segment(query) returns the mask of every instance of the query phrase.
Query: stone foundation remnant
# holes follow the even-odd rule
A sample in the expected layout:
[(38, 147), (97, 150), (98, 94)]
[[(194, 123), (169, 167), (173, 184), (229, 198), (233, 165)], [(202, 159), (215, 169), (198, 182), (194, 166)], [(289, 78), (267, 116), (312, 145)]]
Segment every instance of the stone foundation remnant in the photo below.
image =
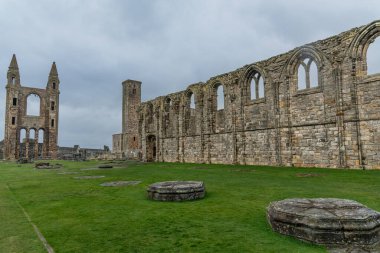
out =
[(98, 168), (102, 169), (106, 169), (113, 168), (113, 166), (111, 165), (99, 165)]
[(141, 82), (130, 80), (123, 82), (123, 114), (122, 133), (113, 135), (113, 152), (121, 157), (136, 157), (144, 161), (258, 165), (310, 167), (326, 167), (380, 169), (380, 112), (380, 69), (367, 60), (378, 56), (375, 43), (379, 43), (380, 29), (380, 19), (367, 25), (352, 29), (331, 37), (304, 45), (268, 59), (248, 64), (230, 72), (214, 76), (205, 81), (187, 85), (180, 91), (164, 95), (148, 101), (141, 102)]
[(76, 179), (96, 179), (103, 178), (106, 176), (102, 175), (98, 175), (100, 176), (85, 176), (73, 177)]
[(183, 201), (200, 199), (204, 198), (205, 194), (205, 187), (203, 182), (199, 181), (168, 181), (162, 182), (155, 183), (149, 186), (147, 190), (149, 199), (161, 201)]
[(329, 247), (345, 248), (356, 247), (373, 247), (379, 244), (380, 240), (379, 232), (380, 230), (380, 213), (352, 200), (329, 198), (318, 198), (314, 199), (287, 199), (270, 203), (267, 212), (267, 218), (273, 230), (282, 234), (292, 236), (301, 240)]
[(115, 181), (111, 182), (107, 182), (100, 184), (101, 186), (110, 187), (127, 186), (132, 185), (136, 185), (141, 183), (141, 181)]
[(40, 163), (36, 163), (35, 166), (36, 169), (59, 169), (63, 167), (63, 165), (61, 164), (51, 164), (48, 162), (38, 162)]

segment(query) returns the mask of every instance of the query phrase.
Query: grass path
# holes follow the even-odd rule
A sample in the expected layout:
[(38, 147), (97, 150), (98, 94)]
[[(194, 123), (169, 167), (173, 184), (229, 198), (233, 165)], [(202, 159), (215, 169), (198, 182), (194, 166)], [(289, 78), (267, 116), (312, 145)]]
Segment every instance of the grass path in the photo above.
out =
[(43, 247), (38, 237), (34, 232), (32, 224), (30, 223), (12, 194), (8, 187), (5, 183), (0, 183), (0, 188), (0, 252), (28, 252), (32, 253), (36, 252), (46, 252)]

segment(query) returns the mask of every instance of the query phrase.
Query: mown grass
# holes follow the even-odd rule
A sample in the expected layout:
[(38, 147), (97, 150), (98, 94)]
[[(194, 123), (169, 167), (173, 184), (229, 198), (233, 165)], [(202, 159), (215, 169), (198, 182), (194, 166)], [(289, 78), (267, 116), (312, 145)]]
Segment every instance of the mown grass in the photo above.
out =
[[(271, 201), (297, 197), (330, 197), (354, 199), (376, 210), (380, 210), (380, 171), (367, 171), (249, 166), (154, 163), (125, 163), (119, 168), (83, 171), (79, 169), (96, 167), (99, 162), (62, 162), (65, 168), (58, 170), (35, 170), (31, 164), (0, 163), (0, 252), (44, 252), (44, 249), (17, 203), (23, 207), (56, 252), (245, 252), (287, 252), (291, 253), (326, 252), (324, 248), (316, 246), (274, 233), (270, 228), (266, 219), (266, 208)], [(146, 187), (151, 183), (169, 180), (201, 180), (205, 182), (207, 193), (205, 200), (177, 203), (154, 202), (146, 198)], [(117, 180), (143, 181), (140, 185), (120, 187), (100, 187), (99, 183)], [(83, 180), (73, 179), (81, 175), (105, 175), (105, 178)], [(318, 175), (314, 177), (298, 177), (298, 173), (313, 173)], [(69, 172), (80, 172), (80, 174), (57, 174), (64, 171)]]

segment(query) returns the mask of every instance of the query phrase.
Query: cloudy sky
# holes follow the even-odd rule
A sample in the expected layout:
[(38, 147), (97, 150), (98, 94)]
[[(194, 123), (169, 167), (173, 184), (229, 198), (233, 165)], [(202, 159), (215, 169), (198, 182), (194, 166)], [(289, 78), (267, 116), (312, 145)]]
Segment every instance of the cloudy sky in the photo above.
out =
[[(316, 0), (312, 1), (298, 0), (155, 0), (80, 0), (51, 1), (47, 0), (0, 0), (0, 79), (5, 87), (0, 92), (0, 122), (4, 122), (6, 72), (13, 53), (17, 55), (21, 76), (21, 81), (24, 86), (45, 88), (52, 61), (56, 61), (61, 81), (59, 146), (70, 146), (77, 144), (83, 147), (99, 148), (104, 145), (111, 145), (111, 135), (121, 131), (121, 81), (128, 79), (142, 80), (142, 99), (146, 100), (169, 93), (185, 89), (189, 84), (201, 81), (206, 81), (211, 77), (292, 49), (298, 46), (334, 35), (349, 29), (369, 23), (380, 18), (380, 2), (376, 0), (346, 0), (336, 1)], [(4, 134), (4, 124), (0, 123), (0, 140)], [(377, 59), (380, 59), (380, 52), (377, 50)]]

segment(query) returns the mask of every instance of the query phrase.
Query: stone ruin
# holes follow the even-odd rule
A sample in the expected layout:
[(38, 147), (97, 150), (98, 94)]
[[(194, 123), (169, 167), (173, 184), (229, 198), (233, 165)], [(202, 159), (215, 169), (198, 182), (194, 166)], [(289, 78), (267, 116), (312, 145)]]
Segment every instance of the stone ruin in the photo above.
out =
[(204, 198), (206, 192), (205, 189), (204, 183), (200, 181), (168, 181), (164, 182), (160, 182), (156, 183), (150, 185), (147, 190), (149, 199), (161, 201), (183, 201), (200, 199)]
[(52, 164), (49, 162), (37, 162), (39, 163), (35, 163), (35, 168), (38, 169), (59, 169), (63, 168), (63, 165), (58, 163), (54, 164)]
[(129, 186), (133, 186), (141, 183), (141, 181), (112, 181), (110, 182), (105, 182), (101, 184), (99, 185), (101, 186), (108, 187), (112, 187)]
[[(27, 159), (28, 160), (36, 159), (57, 158), (58, 119), (59, 105), (59, 86), (60, 82), (58, 76), (56, 64), (53, 62), (48, 78), (46, 89), (26, 87), (22, 86), (16, 56), (13, 55), (7, 74), (6, 95), (5, 130), (4, 143), (4, 159), (11, 160)], [(29, 114), (28, 107), (30, 105), (29, 100), (33, 100), (35, 97), (39, 102), (38, 114)]]
[(208, 81), (189, 85), (185, 90), (163, 96), (141, 103), (141, 82), (130, 80), (123, 82), (123, 132), (113, 136), (113, 151), (121, 157), (130, 157), (146, 161), (268, 165), (364, 168), (373, 169), (380, 168), (380, 87), (380, 69), (371, 74), (367, 70), (367, 52), (380, 33), (380, 20), (361, 27), (352, 29), (343, 33), (296, 48), (288, 52), (251, 64), (246, 65), (233, 71), (212, 77)]
[(351, 200), (328, 198), (319, 198), (315, 199), (288, 199), (280, 201), (272, 202), (267, 209), (267, 218), (273, 230), (282, 234), (292, 236), (302, 240), (320, 245), (324, 245), (330, 248), (354, 248), (367, 250), (362, 252), (380, 252), (379, 244), (380, 240), (380, 213), (373, 210), (355, 201)]

